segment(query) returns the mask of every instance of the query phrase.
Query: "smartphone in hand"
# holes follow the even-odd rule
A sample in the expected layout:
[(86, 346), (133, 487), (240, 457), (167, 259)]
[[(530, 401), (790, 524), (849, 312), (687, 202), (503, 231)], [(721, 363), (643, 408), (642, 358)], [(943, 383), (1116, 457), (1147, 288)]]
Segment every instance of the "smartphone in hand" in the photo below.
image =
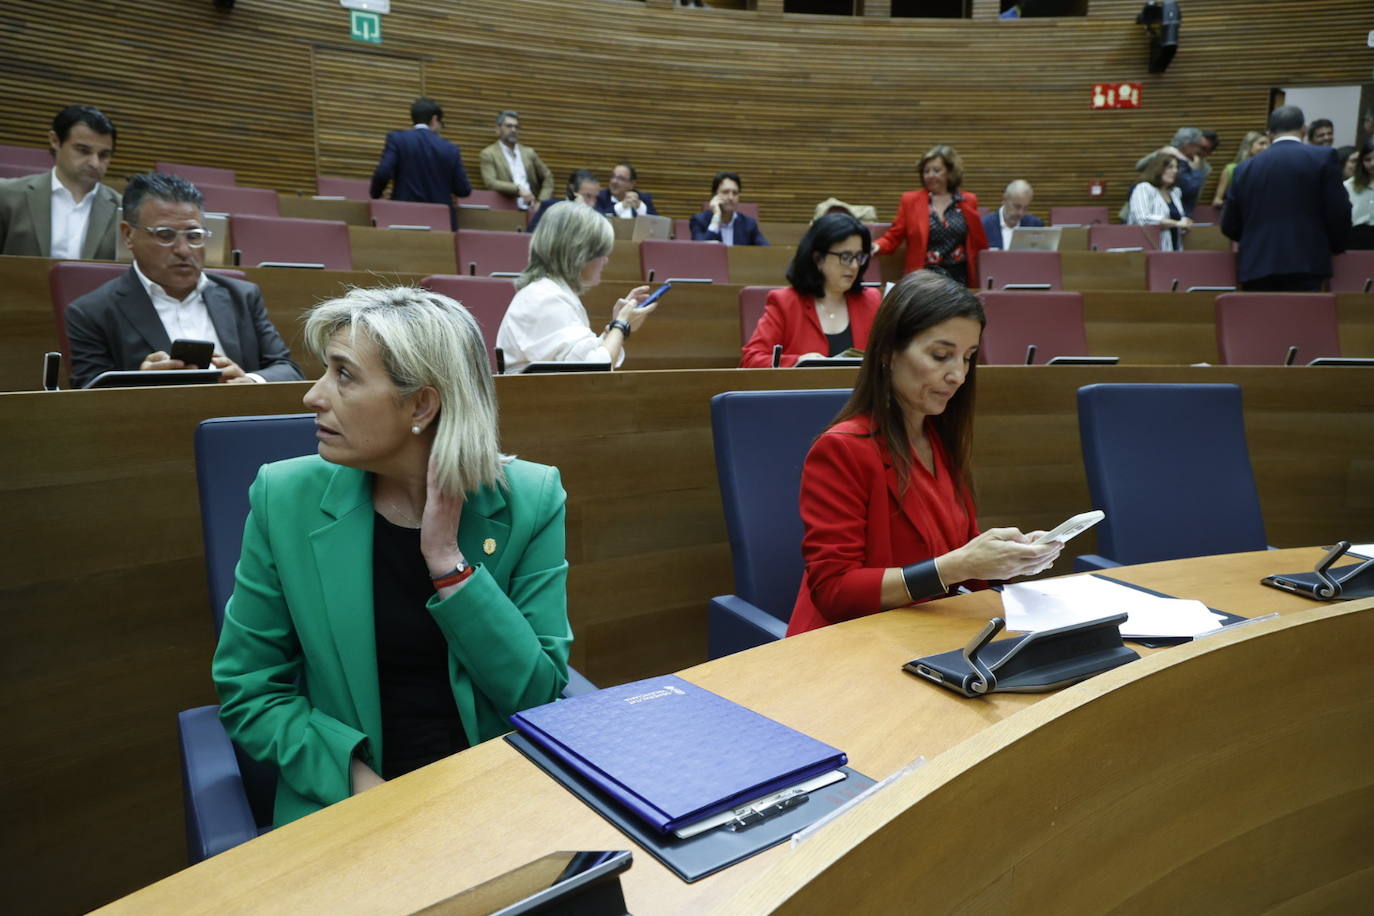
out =
[(1093, 510), (1072, 517), (1053, 529), (1040, 536), (1034, 543), (1043, 544), (1056, 541), (1066, 543), (1074, 537), (1090, 528), (1105, 518), (1105, 513), (1100, 510)]
[(182, 361), (187, 368), (193, 368), (207, 369), (212, 368), (211, 361), (214, 350), (214, 343), (210, 341), (189, 339), (178, 339), (172, 342), (170, 353), (170, 359)]
[(671, 283), (665, 283), (643, 301), (635, 307), (641, 309), (645, 308), (654, 303), (673, 287)]

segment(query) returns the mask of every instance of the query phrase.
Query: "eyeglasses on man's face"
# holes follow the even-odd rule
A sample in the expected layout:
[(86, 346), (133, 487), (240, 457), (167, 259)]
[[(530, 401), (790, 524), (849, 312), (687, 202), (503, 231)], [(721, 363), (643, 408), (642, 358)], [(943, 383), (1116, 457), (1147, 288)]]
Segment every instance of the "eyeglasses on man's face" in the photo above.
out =
[(840, 264), (846, 267), (865, 264), (869, 261), (870, 255), (864, 252), (852, 252), (846, 251), (842, 252), (834, 251), (829, 251), (825, 255), (836, 257)]
[(180, 229), (163, 226), (150, 227), (146, 226), (136, 226), (152, 235), (157, 242), (164, 247), (170, 247), (176, 244), (179, 238), (184, 238), (188, 246), (194, 248), (201, 248), (212, 235), (210, 230), (199, 227)]

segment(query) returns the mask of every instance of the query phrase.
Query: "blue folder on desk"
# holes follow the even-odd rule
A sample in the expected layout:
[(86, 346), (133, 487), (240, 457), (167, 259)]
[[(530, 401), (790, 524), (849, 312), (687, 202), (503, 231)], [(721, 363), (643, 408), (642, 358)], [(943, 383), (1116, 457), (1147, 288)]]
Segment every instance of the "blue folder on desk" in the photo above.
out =
[(541, 706), (509, 717), (522, 734), (663, 834), (845, 765), (845, 753), (678, 677), (669, 675), (630, 683)]

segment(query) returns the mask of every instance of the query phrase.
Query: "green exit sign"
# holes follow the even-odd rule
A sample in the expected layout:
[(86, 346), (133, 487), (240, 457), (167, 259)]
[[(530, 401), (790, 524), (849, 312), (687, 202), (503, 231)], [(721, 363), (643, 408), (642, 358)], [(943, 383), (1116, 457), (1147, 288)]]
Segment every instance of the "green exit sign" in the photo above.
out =
[(350, 39), (358, 41), (378, 44), (382, 43), (381, 23), (380, 16), (376, 13), (354, 9), (350, 11)]

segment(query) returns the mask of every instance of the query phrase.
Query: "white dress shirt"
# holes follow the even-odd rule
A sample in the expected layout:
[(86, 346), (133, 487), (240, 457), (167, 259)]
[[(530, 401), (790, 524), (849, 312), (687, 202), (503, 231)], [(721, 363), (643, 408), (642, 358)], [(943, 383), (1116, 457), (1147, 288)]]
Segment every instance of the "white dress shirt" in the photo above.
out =
[[(511, 179), (522, 194), (532, 194), (528, 181), (528, 177), (518, 145), (512, 147), (502, 142), (498, 144), (506, 159), (511, 175)], [(517, 198), (517, 206), (523, 210), (528, 209), (528, 202), (522, 198)]]
[(55, 168), (51, 171), (51, 257), (61, 259), (80, 259), (94, 201), (97, 195), (95, 187), (86, 194), (80, 203), (76, 202), (74, 196), (59, 180)]
[(734, 246), (733, 237), (735, 225), (735, 214), (732, 213), (729, 222), (723, 223), (719, 222), (719, 216), (713, 215), (712, 221), (708, 227), (709, 231), (714, 231), (719, 233), (721, 243), (727, 246)]
[(1374, 226), (1374, 186), (1369, 186), (1358, 192), (1355, 187), (1355, 181), (1353, 177), (1344, 181), (1344, 186), (1350, 199), (1352, 208), (1351, 221), (1354, 226), (1364, 225), (1369, 226)]
[(628, 218), (644, 216), (648, 214), (647, 206), (641, 198), (638, 208), (631, 208), (622, 201), (615, 201), (614, 206), (614, 211), (617, 217), (622, 218)]
[(999, 207), (998, 211), (1001, 228), (1002, 238), (1002, 250), (1010, 250), (1012, 236), (1019, 225), (1010, 225), (1006, 220), (1004, 207)]
[[(1169, 217), (1169, 208), (1161, 196), (1158, 188), (1148, 182), (1142, 181), (1134, 186), (1128, 202), (1128, 223), (1132, 225), (1160, 225), (1162, 220)], [(1161, 228), (1160, 251), (1172, 251), (1173, 247), (1170, 228)], [(1170, 197), (1180, 216), (1184, 215), (1180, 189), (1175, 186), (1170, 189)], [(1182, 242), (1183, 230), (1179, 229), (1180, 240), (1179, 251), (1183, 248)]]
[[(506, 372), (521, 372), (530, 362), (611, 362), (610, 354), (599, 337), (590, 327), (587, 313), (579, 298), (569, 287), (554, 279), (546, 278), (529, 284), (515, 294), (499, 327), (496, 344), (504, 353)], [(623, 362), (625, 351), (623, 345), (616, 367)]]

